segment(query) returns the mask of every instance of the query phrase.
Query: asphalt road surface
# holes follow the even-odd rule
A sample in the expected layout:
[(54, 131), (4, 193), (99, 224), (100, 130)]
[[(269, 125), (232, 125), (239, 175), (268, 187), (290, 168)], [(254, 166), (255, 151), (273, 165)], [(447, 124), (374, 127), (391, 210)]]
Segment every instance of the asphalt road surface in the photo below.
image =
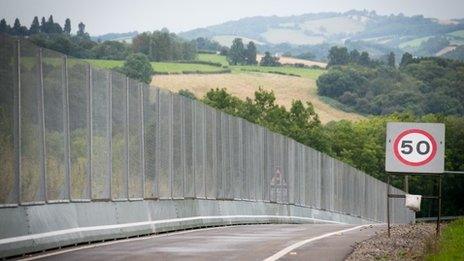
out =
[(268, 260), (342, 260), (351, 253), (353, 245), (370, 237), (384, 227), (379, 225), (369, 226), (344, 225), (339, 224), (271, 224), (267, 225), (253, 225), (221, 227), (186, 231), (118, 241), (114, 241), (93, 245), (89, 245), (47, 253), (43, 255), (32, 257), (33, 259), (50, 260), (149, 260)]

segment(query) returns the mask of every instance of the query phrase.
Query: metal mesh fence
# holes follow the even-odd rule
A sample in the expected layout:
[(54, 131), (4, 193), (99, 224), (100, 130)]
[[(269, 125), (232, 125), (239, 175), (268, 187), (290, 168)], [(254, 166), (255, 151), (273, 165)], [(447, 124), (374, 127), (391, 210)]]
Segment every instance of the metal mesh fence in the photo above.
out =
[(17, 162), (19, 157), (17, 155), (18, 150), (17, 145), (19, 141), (18, 132), (18, 121), (16, 115), (18, 115), (18, 93), (19, 89), (18, 82), (18, 42), (1, 34), (0, 35), (0, 125), (0, 163), (0, 182), (2, 185), (0, 192), (0, 205), (6, 205), (17, 204), (19, 200), (19, 192), (18, 188), (19, 182), (19, 178), (17, 174), (19, 173)]
[(48, 50), (43, 50), (41, 55), (42, 63), (42, 73), (44, 110), (45, 130), (45, 166), (47, 194), (47, 200), (64, 200), (68, 198), (68, 183), (66, 174), (67, 170), (65, 152), (65, 141), (66, 136), (64, 132), (65, 98), (65, 76), (63, 72), (65, 60), (61, 54)]
[[(0, 146), (0, 180), (4, 188), (0, 193), (0, 207), (18, 203), (25, 204), (70, 200), (106, 200), (194, 198), (264, 201), (297, 205), (348, 214), (378, 221), (386, 221), (386, 185), (346, 164), (267, 129), (209, 107), (198, 101), (144, 85), (121, 74), (91, 67), (88, 63), (47, 50), (43, 50), (25, 40), (18, 41), (0, 35), (0, 91)], [(393, 222), (408, 222), (414, 215), (404, 208), (400, 201), (392, 204)]]
[(92, 109), (92, 117), (91, 124), (92, 128), (91, 145), (92, 152), (91, 154), (92, 186), (92, 199), (111, 199), (110, 191), (109, 158), (109, 153), (110, 149), (109, 145), (110, 141), (109, 136), (109, 112), (109, 73), (105, 70), (100, 70), (92, 68), (92, 91), (91, 95)]
[(112, 86), (111, 90), (112, 106), (111, 115), (112, 113), (111, 122), (111, 150), (112, 171), (111, 182), (111, 197), (114, 199), (122, 199), (127, 198), (128, 193), (127, 186), (127, 159), (126, 140), (127, 126), (126, 122), (127, 118), (127, 78), (119, 73), (112, 72), (111, 84)]

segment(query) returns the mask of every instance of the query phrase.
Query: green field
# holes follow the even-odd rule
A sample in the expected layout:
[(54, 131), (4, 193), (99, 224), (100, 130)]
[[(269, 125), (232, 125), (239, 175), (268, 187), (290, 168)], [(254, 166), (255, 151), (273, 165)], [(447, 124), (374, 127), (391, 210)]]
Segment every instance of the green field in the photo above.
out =
[[(160, 73), (181, 73), (184, 71), (189, 71), (212, 72), (218, 72), (224, 69), (219, 67), (208, 65), (202, 64), (198, 64), (167, 62), (151, 62), (154, 71)], [(121, 67), (125, 61), (111, 60), (103, 60), (87, 59), (85, 60), (95, 67), (110, 69), (116, 67)]]
[(441, 235), (438, 245), (437, 251), (427, 256), (426, 260), (434, 261), (447, 260), (464, 260), (464, 219), (460, 219), (453, 222), (446, 226)]
[(453, 32), (447, 34), (455, 37), (464, 38), (464, 30), (459, 30), (457, 31), (455, 31)]
[(223, 56), (215, 54), (209, 54), (202, 53), (198, 54), (198, 60), (202, 61), (206, 61), (211, 62), (220, 63), (224, 66), (228, 66), (229, 64), (225, 56)]
[(315, 80), (326, 70), (322, 69), (318, 69), (302, 68), (287, 66), (274, 67), (258, 66), (231, 66), (233, 74), (234, 73), (255, 72), (270, 73), (281, 72), (279, 73), (290, 75), (294, 75)]
[[(271, 73), (279, 73), (283, 74), (303, 77), (311, 79), (316, 79), (325, 71), (322, 69), (315, 69), (286, 66), (276, 67), (252, 66), (229, 66), (232, 71), (233, 74), (254, 72)], [(163, 62), (150, 62), (155, 72), (162, 73), (182, 73), (186, 71), (192, 72), (196, 71), (213, 73), (222, 71), (226, 68), (203, 64), (187, 63)], [(96, 67), (109, 69), (122, 66), (124, 61), (112, 60), (103, 60), (87, 59), (86, 61)], [(198, 54), (198, 60), (220, 63), (224, 66), (228, 66), (228, 64), (226, 57), (214, 54)]]
[(414, 39), (406, 42), (404, 42), (400, 44), (399, 45), (400, 48), (404, 48), (409, 47), (416, 48), (420, 46), (422, 42), (424, 42), (431, 38), (433, 36), (426, 36), (428, 37), (423, 37)]

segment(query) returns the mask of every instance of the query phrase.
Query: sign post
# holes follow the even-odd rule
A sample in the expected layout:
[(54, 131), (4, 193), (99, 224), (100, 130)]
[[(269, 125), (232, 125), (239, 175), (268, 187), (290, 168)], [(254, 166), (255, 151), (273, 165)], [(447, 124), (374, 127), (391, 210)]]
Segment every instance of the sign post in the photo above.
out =
[(444, 170), (445, 131), (445, 124), (435, 123), (405, 123), (389, 122), (387, 124), (385, 169), (387, 173), (387, 212), (388, 234), (390, 237), (390, 198), (405, 198), (406, 195), (390, 194), (390, 175), (405, 175), (405, 192), (409, 194), (408, 179), (408, 175), (425, 175), (438, 177), (438, 196), (423, 196), (424, 199), (433, 199), (438, 200), (437, 234), (439, 233), (440, 227), (441, 205), (441, 181)]

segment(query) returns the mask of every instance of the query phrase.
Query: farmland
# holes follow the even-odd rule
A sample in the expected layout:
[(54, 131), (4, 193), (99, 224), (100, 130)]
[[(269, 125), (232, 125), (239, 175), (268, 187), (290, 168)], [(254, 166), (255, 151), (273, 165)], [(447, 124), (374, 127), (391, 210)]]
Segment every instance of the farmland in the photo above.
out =
[(182, 89), (188, 89), (194, 93), (198, 97), (203, 97), (205, 93), (214, 88), (226, 88), (228, 92), (243, 99), (254, 96), (254, 92), (260, 87), (266, 90), (273, 90), (276, 96), (276, 102), (288, 108), (291, 106), (292, 100), (297, 100), (308, 101), (312, 103), (322, 122), (326, 123), (332, 120), (340, 120), (345, 119), (354, 121), (364, 118), (358, 114), (345, 112), (335, 108), (322, 101), (315, 91), (317, 90), (315, 80), (308, 77), (296, 77), (264, 73), (251, 72), (246, 73), (218, 74), (198, 75), (200, 74), (184, 75), (161, 75), (154, 77), (151, 85), (167, 89), (176, 92)]
[[(364, 118), (358, 114), (346, 112), (332, 106), (324, 99), (317, 95), (317, 89), (315, 81), (326, 70), (322, 69), (305, 68), (290, 66), (273, 67), (257, 66), (229, 66), (225, 56), (213, 54), (198, 54), (198, 61), (218, 63), (223, 66), (215, 66), (206, 64), (190, 63), (160, 62), (151, 62), (152, 66), (155, 72), (159, 74), (170, 74), (168, 75), (155, 75), (151, 85), (167, 89), (176, 92), (182, 89), (189, 89), (198, 97), (203, 97), (203, 95), (211, 89), (218, 88), (225, 88), (231, 93), (243, 99), (247, 97), (253, 97), (255, 91), (260, 87), (266, 90), (273, 90), (277, 98), (277, 103), (289, 108), (293, 100), (310, 101), (314, 106), (316, 111), (319, 115), (322, 122), (326, 123), (332, 120), (338, 120), (347, 119), (352, 121)], [(109, 68), (119, 67), (123, 65), (123, 61), (107, 60), (85, 60), (96, 67)], [(230, 69), (232, 73), (222, 74), (215, 73), (226, 69)], [(304, 60), (289, 58), (299, 62)], [(199, 72), (203, 74), (191, 73), (193, 72)]]

